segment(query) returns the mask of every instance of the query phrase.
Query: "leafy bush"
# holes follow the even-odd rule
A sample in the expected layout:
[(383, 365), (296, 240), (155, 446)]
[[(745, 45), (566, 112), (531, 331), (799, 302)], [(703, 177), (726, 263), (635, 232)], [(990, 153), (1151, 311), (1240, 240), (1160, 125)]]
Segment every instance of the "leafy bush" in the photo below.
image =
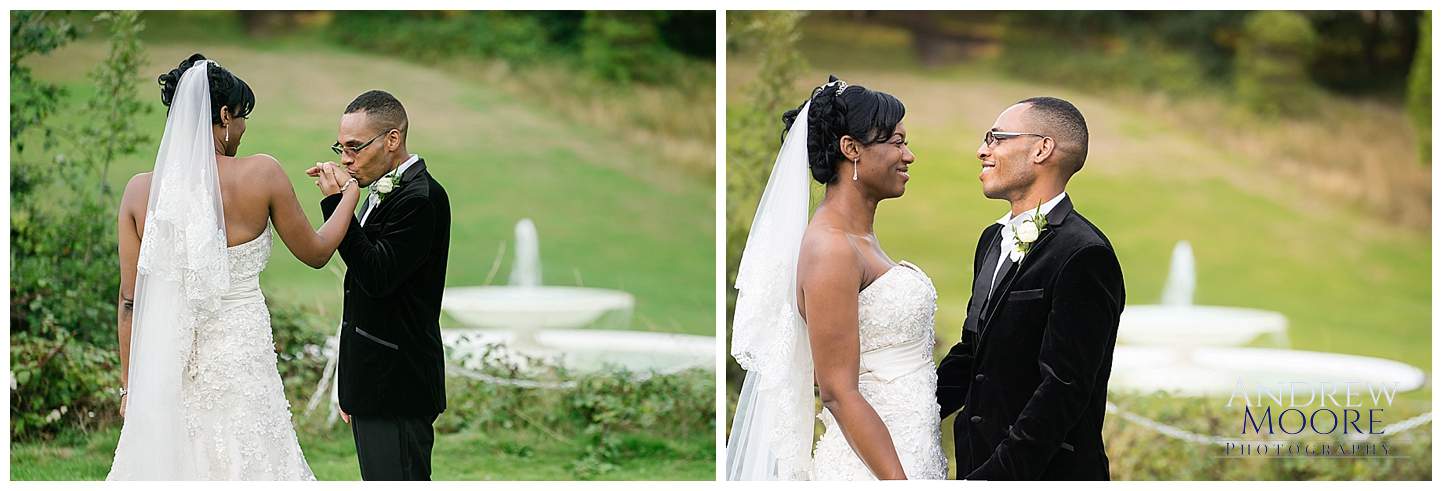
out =
[(1092, 11), (1030, 12), (1005, 12), (1000, 14), (1002, 53), (997, 58), (997, 65), (1004, 72), (1029, 79), (1060, 84), (1098, 92), (1120, 88), (1162, 92), (1174, 95), (1192, 94), (1230, 74), (1232, 52), (1229, 45), (1217, 42), (1242, 15), (1235, 12), (1185, 12)]
[[(57, 108), (64, 91), (61, 87), (35, 79), (30, 69), (20, 63), (30, 55), (46, 54), (78, 37), (80, 33), (78, 28), (67, 20), (52, 13), (31, 11), (12, 11), (10, 15), (10, 42), (11, 120), (10, 135), (16, 154), (25, 149), (25, 145), (17, 139), (28, 130), (41, 131), (45, 149), (54, 144), (55, 136), (41, 125)], [(26, 182), (22, 180), (12, 182), (12, 187)]]
[[(615, 367), (577, 375), (545, 360), (508, 353), (503, 347), (493, 345), (477, 355), (449, 355), (452, 360), (472, 369), (470, 377), (451, 367), (447, 382), (448, 408), (435, 425), (440, 433), (533, 431), (563, 442), (585, 441), (571, 467), (575, 476), (584, 479), (614, 470), (620, 462), (648, 456), (689, 452), (684, 443), (698, 439), (708, 440), (714, 429), (714, 376), (710, 370), (691, 369), (675, 373), (639, 374)], [(495, 380), (525, 380), (541, 386), (532, 388)], [(518, 446), (509, 452), (522, 456), (529, 450)]]
[[(1402, 459), (1340, 459), (1332, 458), (1252, 459), (1219, 458), (1223, 450), (1220, 446), (1178, 440), (1114, 414), (1108, 414), (1103, 432), (1114, 480), (1425, 480), (1431, 478), (1431, 431), (1428, 425), (1381, 439)], [(1241, 424), (1238, 407), (1227, 408), (1224, 398), (1202, 399), (1170, 396), (1165, 394), (1125, 394), (1111, 393), (1109, 400), (1129, 412), (1200, 435), (1238, 437)], [(1393, 423), (1431, 409), (1427, 403), (1409, 403), (1400, 398), (1397, 405), (1386, 409), (1383, 423)], [(1278, 435), (1296, 443), (1351, 445), (1342, 435), (1321, 435), (1304, 432), (1296, 436)]]
[(694, 36), (667, 34), (672, 30), (693, 31), (704, 26), (710, 33), (711, 17), (663, 11), (588, 12), (338, 12), (328, 30), (330, 37), (347, 47), (379, 51), (427, 62), (457, 56), (498, 59), (517, 66), (525, 66), (546, 58), (563, 60), (600, 79), (623, 84), (634, 82), (666, 84), (678, 78), (687, 65), (683, 60), (688, 57), (710, 58), (712, 52)]
[(534, 17), (512, 12), (477, 12), (471, 13), (443, 12), (357, 11), (337, 12), (327, 31), (331, 37), (342, 44), (352, 48), (375, 51), (408, 57), (421, 61), (432, 61), (453, 56), (495, 57), (516, 64), (524, 64), (549, 54), (551, 33)]
[(66, 337), (70, 332), (62, 330), (54, 333), (37, 333), (18, 331), (11, 333), (11, 438), (20, 439), (53, 435), (64, 428), (85, 431), (117, 421), (119, 397), (113, 391), (119, 384), (119, 363), (115, 350)]
[[(109, 32), (109, 55), (90, 74), (96, 91), (80, 108), (68, 105), (60, 86), (37, 80), (23, 64), (25, 56), (46, 53), (78, 37), (79, 29), (51, 13), (19, 11), (11, 13), (11, 43), (12, 113), (12, 117), (11, 262), (11, 438), (46, 435), (74, 422), (84, 428), (111, 415), (118, 400), (110, 391), (119, 386), (115, 331), (118, 267), (116, 246), (114, 196), (105, 179), (111, 161), (136, 151), (146, 140), (135, 124), (147, 108), (137, 100), (134, 75), (143, 61), (138, 36), (143, 27), (135, 12), (107, 12), (96, 15), (97, 24)], [(87, 115), (74, 124), (57, 124), (51, 116), (76, 109)]]
[[(1100, 91), (1126, 88), (1180, 95), (1196, 93), (1207, 85), (1208, 77), (1205, 67), (1194, 54), (1151, 40), (1115, 38), (1104, 47), (1093, 49), (1078, 49), (1076, 45), (1034, 35), (1029, 31), (1010, 28), (1006, 31), (1005, 51), (997, 60), (998, 66), (1005, 72), (1025, 79), (1066, 85), (1092, 91)], [(1037, 59), (1046, 59), (1048, 63), (1036, 63)]]
[(603, 79), (624, 83), (635, 81), (654, 83), (665, 82), (678, 69), (679, 55), (668, 49), (662, 41), (661, 24), (669, 13), (652, 11), (603, 11), (587, 13), (582, 24), (581, 59), (582, 65)]
[[(303, 405), (312, 394), (326, 366), (326, 360), (323, 355), (329, 333), (333, 332), (334, 325), (320, 316), (312, 309), (296, 304), (267, 301), (271, 318), (271, 328), (277, 353), (278, 367), (288, 399)], [(292, 405), (293, 412), (299, 412), (303, 406)]]
[(1264, 11), (1250, 14), (1244, 25), (1237, 52), (1234, 91), (1241, 102), (1257, 113), (1269, 116), (1305, 114), (1311, 112), (1316, 96), (1316, 89), (1307, 72), (1307, 67), (1313, 58), (1318, 41), (1317, 34), (1306, 17), (1299, 13), (1280, 11)]

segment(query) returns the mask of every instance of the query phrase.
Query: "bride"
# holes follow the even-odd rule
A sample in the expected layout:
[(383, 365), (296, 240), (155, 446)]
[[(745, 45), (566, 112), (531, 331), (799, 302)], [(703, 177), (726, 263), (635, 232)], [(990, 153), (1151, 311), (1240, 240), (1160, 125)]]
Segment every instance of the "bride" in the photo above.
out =
[[(300, 449), (277, 368), (269, 314), (257, 280), (270, 256), (272, 226), (295, 257), (313, 268), (324, 267), (344, 236), (352, 213), (338, 213), (313, 232), (282, 168), (270, 155), (235, 156), (256, 98), (246, 82), (197, 53), (160, 78), (162, 102), (170, 108), (153, 172), (136, 175), (125, 188), (119, 214), (120, 301), (118, 319), (122, 382), (121, 414), (125, 419), (108, 479), (171, 480), (212, 479), (315, 479)], [(356, 181), (337, 168), (331, 167), (316, 183), (326, 194), (343, 193), (340, 208), (353, 211), (358, 199)]]
[[(930, 279), (913, 264), (893, 262), (882, 249), (872, 228), (878, 201), (903, 195), (909, 166), (916, 159), (907, 147), (903, 104), (892, 96), (832, 78), (798, 108), (782, 116), (788, 130), (757, 211), (738, 271), (732, 354), (747, 372), (728, 443), (728, 479), (945, 479), (947, 464), (940, 443), (939, 407), (935, 399), (936, 377), (932, 358), (936, 293)], [(807, 173), (825, 186), (825, 194), (808, 225), (809, 187)], [(813, 379), (823, 406), (819, 417), (826, 429), (812, 451), (815, 410)]]

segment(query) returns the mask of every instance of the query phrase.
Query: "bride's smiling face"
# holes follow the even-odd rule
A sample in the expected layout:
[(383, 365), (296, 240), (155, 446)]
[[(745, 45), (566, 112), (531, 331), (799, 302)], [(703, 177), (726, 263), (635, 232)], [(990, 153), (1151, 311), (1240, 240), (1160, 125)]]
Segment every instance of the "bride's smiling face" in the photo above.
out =
[[(879, 199), (898, 198), (904, 194), (906, 185), (909, 180), (909, 167), (917, 159), (908, 147), (907, 132), (904, 123), (898, 122), (889, 138), (881, 142), (860, 146), (859, 158), (858, 179), (877, 192)], [(838, 179), (850, 179), (844, 172)]]

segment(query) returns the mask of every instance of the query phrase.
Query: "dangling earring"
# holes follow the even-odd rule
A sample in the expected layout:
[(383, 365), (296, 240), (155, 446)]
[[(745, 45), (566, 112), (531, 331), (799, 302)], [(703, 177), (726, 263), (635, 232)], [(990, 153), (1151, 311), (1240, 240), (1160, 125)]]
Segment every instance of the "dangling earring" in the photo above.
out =
[(859, 159), (853, 161), (853, 181), (857, 181), (858, 179)]
[(228, 126), (224, 126), (223, 128), (225, 129), (224, 138), (223, 138), (225, 143), (228, 143)]

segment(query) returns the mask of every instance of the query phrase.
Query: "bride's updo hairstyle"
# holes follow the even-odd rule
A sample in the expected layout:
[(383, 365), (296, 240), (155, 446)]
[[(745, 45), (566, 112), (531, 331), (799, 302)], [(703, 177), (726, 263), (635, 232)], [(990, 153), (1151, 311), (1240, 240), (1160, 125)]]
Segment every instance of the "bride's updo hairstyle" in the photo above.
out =
[[(212, 109), (212, 124), (221, 124), (221, 107), (228, 107), (232, 117), (245, 117), (250, 114), (255, 104), (255, 96), (248, 84), (224, 68), (216, 64), (207, 69)], [(161, 101), (167, 108), (171, 105), (181, 77), (185, 71), (192, 67), (195, 63), (208, 61), (202, 54), (196, 53), (181, 62), (178, 67), (160, 75), (158, 81), (161, 88)]]
[[(892, 95), (856, 85), (848, 85), (833, 75), (826, 84), (815, 89), (809, 101), (811, 105), (808, 115), (808, 142), (809, 166), (814, 179), (824, 185), (836, 181), (838, 164), (845, 159), (840, 147), (840, 138), (849, 136), (865, 145), (883, 142), (890, 138), (905, 113), (905, 106)], [(790, 130), (804, 104), (783, 114), (784, 133)]]

